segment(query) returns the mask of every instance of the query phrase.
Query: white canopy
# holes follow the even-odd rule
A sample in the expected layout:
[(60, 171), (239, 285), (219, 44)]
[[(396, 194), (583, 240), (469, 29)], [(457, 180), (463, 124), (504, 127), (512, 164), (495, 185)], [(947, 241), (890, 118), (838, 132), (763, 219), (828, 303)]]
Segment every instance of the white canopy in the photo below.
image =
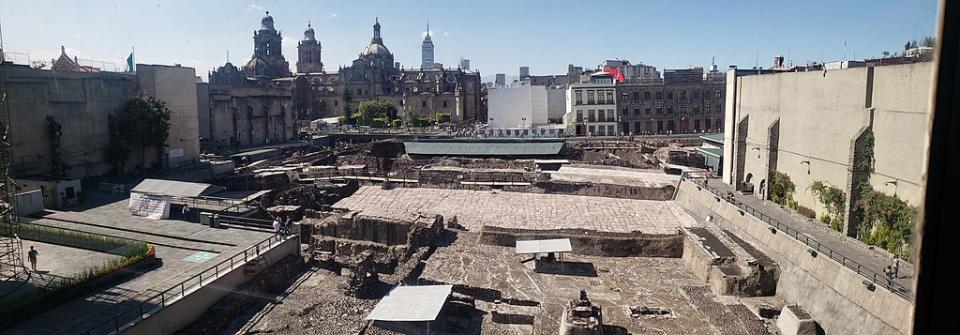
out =
[(153, 195), (162, 195), (182, 197), (198, 197), (202, 195), (207, 195), (219, 192), (225, 190), (225, 188), (209, 184), (157, 179), (145, 179), (131, 190), (131, 192)]
[(563, 239), (552, 239), (538, 240), (516, 241), (516, 253), (519, 254), (544, 253), (555, 252), (572, 252), (572, 247), (570, 241), (567, 237)]
[(426, 285), (424, 286), (399, 286), (395, 288), (386, 296), (382, 298), (366, 318), (366, 320), (391, 321), (432, 321), (436, 319), (447, 298), (452, 290), (452, 285)]

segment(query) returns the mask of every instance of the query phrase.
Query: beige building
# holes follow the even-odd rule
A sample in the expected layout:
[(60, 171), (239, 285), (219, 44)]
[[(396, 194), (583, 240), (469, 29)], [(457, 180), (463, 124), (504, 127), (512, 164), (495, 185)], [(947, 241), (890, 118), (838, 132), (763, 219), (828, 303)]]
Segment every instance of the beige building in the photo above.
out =
[(563, 119), (567, 134), (572, 134), (578, 136), (619, 136), (616, 108), (616, 90), (615, 83), (611, 75), (605, 72), (599, 72), (591, 75), (584, 75), (580, 82), (570, 85), (567, 90), (566, 105), (566, 113)]
[[(754, 71), (729, 70), (726, 79), (726, 107), (724, 141), (723, 180), (741, 190), (753, 190), (758, 197), (768, 198), (770, 181), (775, 171), (786, 174), (796, 186), (794, 197), (799, 205), (812, 209), (819, 215), (827, 210), (810, 189), (810, 185), (818, 180), (845, 192), (846, 207), (843, 217), (847, 234), (856, 235), (856, 222), (851, 222), (851, 195), (856, 184), (867, 179), (874, 190), (890, 195), (895, 195), (912, 206), (919, 206), (922, 195), (922, 178), (929, 133), (930, 92), (933, 75), (933, 64), (928, 62), (898, 65), (859, 67), (833, 70), (758, 74)], [(854, 168), (870, 154), (868, 139), (870, 132), (875, 139), (872, 152), (874, 159), (872, 172)]]

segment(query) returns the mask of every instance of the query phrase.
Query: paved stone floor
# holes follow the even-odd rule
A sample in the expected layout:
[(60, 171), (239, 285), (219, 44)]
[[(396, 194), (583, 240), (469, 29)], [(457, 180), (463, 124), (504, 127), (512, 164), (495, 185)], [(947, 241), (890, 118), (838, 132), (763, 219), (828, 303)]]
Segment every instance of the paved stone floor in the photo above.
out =
[(121, 256), (100, 252), (81, 249), (33, 241), (28, 240), (24, 240), (23, 243), (24, 262), (28, 269), (30, 265), (26, 258), (26, 253), (32, 245), (37, 250), (38, 254), (37, 270), (41, 275), (50, 274), (57, 276), (68, 277), (73, 277), (90, 269), (104, 264), (110, 261), (121, 259)]
[[(132, 216), (127, 209), (125, 199), (114, 199), (88, 208), (76, 209), (72, 211), (50, 211), (40, 218), (23, 220), (25, 225), (34, 223), (144, 241), (155, 246), (157, 257), (162, 259), (163, 265), (113, 286), (101, 288), (81, 298), (66, 303), (8, 329), (0, 330), (0, 334), (43, 334), (80, 333), (138, 304), (142, 301), (212, 266), (221, 260), (239, 253), (245, 249), (269, 237), (272, 233), (237, 229), (217, 229), (194, 223), (172, 220), (153, 220)], [(196, 257), (200, 251), (215, 254)]]
[(675, 234), (680, 227), (694, 224), (695, 220), (683, 211), (678, 204), (667, 201), (653, 201), (570, 195), (541, 194), (513, 192), (416, 188), (398, 188), (386, 190), (376, 186), (363, 186), (353, 195), (334, 204), (334, 208), (360, 211), (365, 215), (395, 219), (405, 219), (418, 213), (443, 215), (447, 219), (456, 216), (459, 223), (469, 230), (478, 230), (484, 225), (535, 230), (580, 228), (609, 232), (627, 232), (638, 231), (648, 234)]

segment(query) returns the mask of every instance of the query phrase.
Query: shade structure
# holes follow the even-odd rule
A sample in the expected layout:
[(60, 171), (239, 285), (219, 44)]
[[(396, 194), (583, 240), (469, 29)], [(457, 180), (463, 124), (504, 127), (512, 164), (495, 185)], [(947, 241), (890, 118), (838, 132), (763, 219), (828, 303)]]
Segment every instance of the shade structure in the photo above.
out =
[(399, 286), (393, 289), (388, 295), (381, 299), (365, 320), (390, 321), (431, 321), (435, 320), (452, 290), (452, 285), (426, 285), (422, 286)]

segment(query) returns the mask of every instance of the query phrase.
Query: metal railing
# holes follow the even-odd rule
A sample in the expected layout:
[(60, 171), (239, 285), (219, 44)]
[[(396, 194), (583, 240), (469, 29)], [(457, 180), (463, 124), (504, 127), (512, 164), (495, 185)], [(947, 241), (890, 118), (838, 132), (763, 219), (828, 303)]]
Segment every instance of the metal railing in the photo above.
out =
[(725, 194), (721, 194), (720, 190), (707, 186), (701, 181), (687, 178), (685, 174), (681, 180), (690, 182), (700, 188), (704, 189), (713, 194), (719, 199), (722, 199), (740, 209), (743, 213), (749, 214), (766, 223), (773, 229), (781, 231), (810, 247), (817, 254), (826, 255), (831, 259), (852, 270), (856, 271), (856, 273), (878, 285), (887, 289), (895, 294), (908, 300), (913, 302), (913, 297), (908, 288), (894, 281), (884, 274), (878, 273), (855, 261), (840, 253), (833, 250), (807, 235), (798, 231), (760, 211)]
[(235, 269), (236, 267), (245, 265), (273, 247), (276, 243), (280, 243), (294, 236), (296, 232), (288, 235), (273, 235), (235, 255), (214, 265), (167, 289), (156, 294), (117, 314), (113, 317), (99, 323), (87, 330), (79, 333), (88, 335), (103, 334), (118, 334), (122, 331), (138, 323), (204, 286)]

